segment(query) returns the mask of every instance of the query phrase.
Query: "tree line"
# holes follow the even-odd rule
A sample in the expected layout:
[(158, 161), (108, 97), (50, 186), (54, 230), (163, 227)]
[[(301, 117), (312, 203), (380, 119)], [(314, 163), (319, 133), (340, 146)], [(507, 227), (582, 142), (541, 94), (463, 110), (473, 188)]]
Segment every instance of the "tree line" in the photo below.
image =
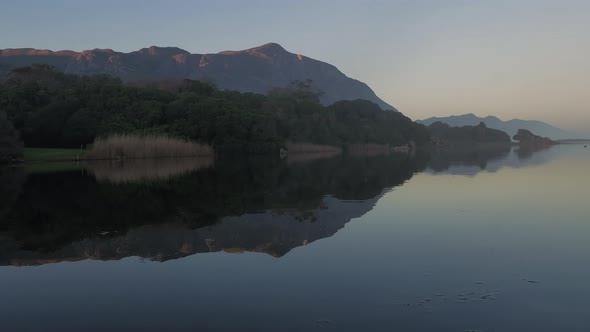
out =
[(470, 126), (452, 127), (445, 123), (438, 121), (429, 126), (428, 129), (433, 141), (436, 143), (445, 144), (454, 144), (458, 143), (465, 144), (486, 144), (509, 145), (512, 143), (509, 135), (503, 131), (486, 127), (485, 122), (481, 122), (476, 126)]
[(0, 131), (10, 132), (13, 138), (18, 134), (26, 147), (40, 147), (79, 148), (91, 143), (98, 137), (114, 134), (165, 134), (208, 144), (217, 149), (240, 149), (252, 152), (266, 152), (283, 146), (287, 142), (303, 142), (341, 146), (348, 144), (376, 143), (396, 146), (412, 141), (418, 144), (427, 142), (429, 138), (425, 127), (415, 123), (400, 113), (382, 111), (378, 105), (365, 100), (341, 101), (329, 106), (321, 105), (319, 95), (310, 82), (294, 82), (290, 87), (272, 89), (267, 95), (220, 90), (212, 82), (189, 80), (146, 82), (139, 84), (126, 84), (119, 79), (107, 75), (83, 76), (65, 74), (48, 65), (35, 65), (13, 70), (8, 79), (0, 84), (0, 115)]

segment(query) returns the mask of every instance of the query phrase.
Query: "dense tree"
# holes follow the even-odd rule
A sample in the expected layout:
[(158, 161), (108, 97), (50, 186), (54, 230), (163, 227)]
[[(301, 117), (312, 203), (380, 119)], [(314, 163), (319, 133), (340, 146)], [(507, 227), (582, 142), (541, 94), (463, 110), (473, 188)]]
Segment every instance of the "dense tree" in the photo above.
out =
[(276, 149), (289, 141), (336, 145), (355, 143), (376, 143), (398, 145), (409, 141), (426, 142), (428, 137), (425, 127), (414, 123), (400, 113), (382, 111), (376, 104), (362, 100), (338, 102), (328, 107), (321, 105), (319, 99), (321, 93), (314, 90), (311, 81), (295, 82), (290, 87), (274, 89), (267, 95), (218, 90), (211, 82), (187, 80), (167, 81), (128, 85), (115, 78), (104, 75), (86, 77), (61, 73), (46, 65), (35, 65), (14, 70), (7, 81), (0, 85), (0, 109), (4, 109), (16, 128), (21, 132), (25, 145), (40, 147), (78, 147), (91, 143), (96, 137), (116, 133), (164, 133), (214, 145), (218, 149), (239, 149), (260, 152)]
[(0, 111), (0, 162), (9, 160), (20, 157), (22, 154), (22, 145), (19, 139), (19, 135), (18, 134), (4, 112)]
[(466, 144), (497, 144), (510, 145), (511, 141), (509, 135), (502, 131), (485, 127), (487, 126), (482, 122), (476, 126), (449, 127), (449, 125), (441, 122), (436, 122), (427, 127), (434, 139), (442, 143), (459, 142)]

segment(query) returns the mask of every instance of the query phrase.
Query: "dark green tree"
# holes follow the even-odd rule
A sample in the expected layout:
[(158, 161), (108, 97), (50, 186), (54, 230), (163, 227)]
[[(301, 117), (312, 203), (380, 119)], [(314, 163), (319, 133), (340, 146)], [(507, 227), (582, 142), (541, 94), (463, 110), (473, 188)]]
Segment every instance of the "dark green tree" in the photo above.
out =
[(212, 82), (189, 80), (165, 81), (147, 84), (125, 84), (121, 80), (106, 75), (84, 76), (66, 75), (47, 65), (35, 65), (14, 70), (6, 81), (0, 84), (0, 108), (6, 111), (14, 126), (20, 133), (26, 146), (39, 147), (65, 147), (76, 148), (91, 143), (96, 137), (117, 133), (163, 133), (213, 145), (217, 150), (228, 149), (262, 153), (276, 150), (288, 142), (299, 142), (340, 146), (348, 144), (363, 144), (370, 143), (398, 145), (413, 141), (420, 143), (428, 141), (428, 131), (400, 113), (382, 111), (378, 105), (366, 100), (342, 101), (326, 107), (320, 103), (321, 92), (314, 89), (311, 81), (296, 81), (287, 87), (274, 89), (267, 95), (220, 90)]
[(0, 111), (0, 162), (5, 162), (22, 156), (23, 150), (22, 144), (20, 141), (18, 133), (14, 128), (11, 122), (7, 117), (5, 112)]

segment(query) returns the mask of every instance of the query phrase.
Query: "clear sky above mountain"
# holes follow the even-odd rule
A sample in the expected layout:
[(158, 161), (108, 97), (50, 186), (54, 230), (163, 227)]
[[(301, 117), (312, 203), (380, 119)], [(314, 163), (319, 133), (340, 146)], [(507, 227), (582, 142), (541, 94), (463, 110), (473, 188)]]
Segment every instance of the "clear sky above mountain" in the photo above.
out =
[(3, 3), (0, 13), (0, 48), (15, 48), (22, 47), (81, 50), (95, 48), (111, 48), (121, 51), (129, 51), (152, 45), (180, 47), (194, 53), (208, 53), (231, 49), (244, 49), (272, 41), (280, 43), (288, 50), (334, 64), (346, 74), (367, 83), (385, 100), (413, 119), (473, 112), (480, 115), (492, 114), (504, 119), (519, 118), (537, 119), (580, 131), (590, 132), (590, 0), (540, 0), (440, 1), (436, 0), (378, 1), (270, 1), (252, 0), (180, 1), (131, 0), (75, 1), (66, 0), (40, 1), (24, 0)]

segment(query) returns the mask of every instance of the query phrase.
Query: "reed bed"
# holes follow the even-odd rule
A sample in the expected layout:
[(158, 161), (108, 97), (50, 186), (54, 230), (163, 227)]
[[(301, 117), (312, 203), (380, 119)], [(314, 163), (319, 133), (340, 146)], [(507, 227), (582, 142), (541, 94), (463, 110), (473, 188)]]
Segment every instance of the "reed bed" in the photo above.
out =
[(120, 135), (118, 134), (96, 139), (85, 155), (85, 159), (107, 160), (110, 159), (136, 159), (159, 158), (175, 158), (188, 157), (213, 156), (213, 150), (210, 146), (184, 140), (167, 136), (162, 136), (148, 135), (144, 136), (136, 135)]

